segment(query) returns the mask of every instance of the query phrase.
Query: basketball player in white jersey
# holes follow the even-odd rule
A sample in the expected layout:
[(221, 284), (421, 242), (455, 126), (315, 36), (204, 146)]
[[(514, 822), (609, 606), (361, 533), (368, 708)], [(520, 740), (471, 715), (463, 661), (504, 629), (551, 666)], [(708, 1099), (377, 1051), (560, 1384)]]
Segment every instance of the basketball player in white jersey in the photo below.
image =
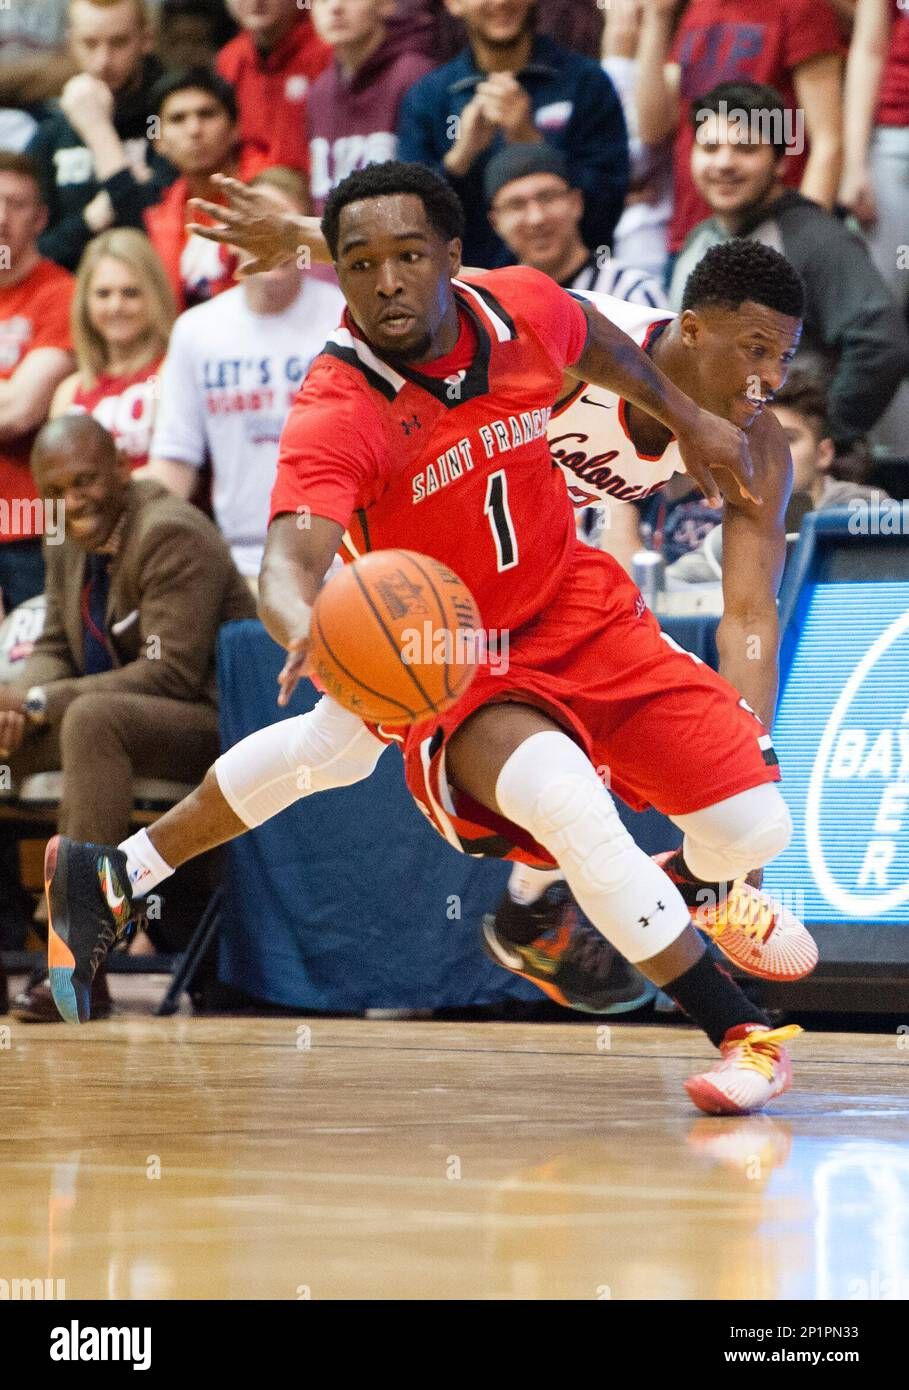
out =
[[(795, 348), (770, 363), (760, 305), (739, 304), (733, 339), (712, 347), (711, 371), (706, 373), (703, 321), (689, 306), (734, 302), (746, 260), (753, 274), (754, 253), (738, 240), (703, 259), (690, 278), (681, 314), (632, 304), (595, 292), (569, 291), (592, 304), (644, 349), (673, 381), (701, 404), (746, 429), (757, 469), (763, 434), (775, 432), (776, 421), (761, 410), (782, 385)], [(643, 979), (621, 961), (597, 931), (585, 923), (557, 871), (548, 874), (517, 863), (497, 912), (483, 921), (487, 953), (505, 967), (539, 985), (552, 999), (594, 1012), (624, 1011), (649, 997)], [(566, 374), (547, 432), (552, 454), (565, 475), (570, 497), (578, 508), (602, 505), (606, 515), (602, 546), (622, 560), (635, 548), (634, 509), (623, 504), (642, 500), (665, 488), (672, 477), (686, 472), (676, 443), (657, 425), (630, 421), (626, 402), (599, 387), (581, 383)], [(776, 598), (785, 558), (785, 511), (791, 491), (791, 468), (762, 481), (763, 507), (729, 496), (724, 501), (723, 614), (717, 634), (721, 672), (768, 727), (772, 727), (778, 682), (778, 630)], [(785, 978), (802, 969), (788, 948), (779, 952), (778, 913), (765, 896), (751, 898), (753, 909), (745, 931), (723, 907), (731, 893), (749, 895), (748, 885), (710, 886), (689, 883), (682, 852), (654, 856), (691, 903), (694, 919), (740, 969), (768, 978)], [(811, 968), (815, 959), (805, 935), (803, 963)], [(713, 373), (714, 391), (708, 395), (703, 384)], [(773, 257), (768, 257), (767, 274), (774, 275)]]

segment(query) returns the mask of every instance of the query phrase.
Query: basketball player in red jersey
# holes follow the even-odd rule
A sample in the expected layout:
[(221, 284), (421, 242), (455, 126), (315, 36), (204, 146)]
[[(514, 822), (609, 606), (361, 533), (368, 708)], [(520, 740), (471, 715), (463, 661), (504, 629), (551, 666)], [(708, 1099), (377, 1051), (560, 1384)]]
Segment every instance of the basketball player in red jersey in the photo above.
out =
[[(656, 420), (677, 440), (687, 470), (712, 498), (733, 490), (762, 504), (742, 429), (697, 407), (622, 332), (534, 270), (513, 267), (457, 283), (463, 213), (449, 186), (424, 167), (389, 163), (358, 171), (331, 193), (322, 222), (348, 306), (342, 327), (313, 366), (285, 427), (260, 595), (260, 616), (289, 655), (280, 678), (282, 704), (305, 671), (312, 606), (336, 551), (397, 546), (421, 550), (459, 570), (475, 595), (487, 627), (510, 632), (509, 669), (481, 667), (465, 696), (447, 714), (405, 732), (407, 782), (437, 828), (461, 848), (490, 835), (506, 839), (529, 863), (558, 865), (587, 916), (647, 977), (673, 995), (722, 1050), (717, 1065), (686, 1083), (691, 1098), (704, 1110), (738, 1114), (760, 1108), (792, 1082), (785, 1042), (798, 1029), (775, 1029), (709, 958), (676, 885), (627, 835), (597, 769), (608, 766), (615, 791), (633, 804), (652, 803), (683, 825), (702, 883), (735, 878), (740, 863), (761, 866), (784, 848), (792, 831), (788, 811), (773, 784), (780, 777), (765, 730), (721, 677), (666, 644), (636, 589), (611, 557), (575, 542), (573, 510), (549, 454), (544, 430), (564, 370), (622, 395), (631, 431)], [(52, 839), (47, 859), (50, 982), (63, 1017), (85, 1020), (91, 977), (110, 945), (128, 930), (138, 898), (185, 860), (258, 824), (300, 797), (302, 779), (311, 791), (358, 780), (372, 770), (383, 746), (366, 726), (324, 696), (315, 719), (288, 720), (253, 735), (222, 755), (199, 788), (152, 827), (114, 848)], [(774, 353), (783, 358), (797, 340), (798, 318), (770, 309)], [(761, 469), (789, 467), (783, 435), (761, 430)]]
[[(773, 249), (739, 238), (711, 249), (689, 278), (682, 315), (630, 304), (599, 293), (570, 291), (591, 304), (646, 351), (674, 383), (699, 404), (735, 421), (744, 409), (752, 418), (783, 381), (794, 347), (776, 360), (766, 335), (768, 307), (800, 319), (803, 293), (793, 270)], [(496, 912), (483, 918), (486, 951), (495, 962), (532, 982), (556, 1002), (590, 1012), (622, 1012), (646, 1002), (654, 992), (580, 913), (558, 871), (543, 872), (518, 862)], [(790, 472), (775, 469), (768, 476), (763, 507), (735, 493), (725, 499), (723, 572), (724, 612), (717, 635), (721, 671), (770, 729), (778, 685), (778, 627), (776, 598), (785, 552), (784, 515), (790, 492)], [(623, 400), (615, 392), (581, 381), (567, 371), (546, 432), (553, 457), (564, 473), (573, 505), (650, 496), (685, 468), (677, 442), (658, 426), (653, 440), (638, 428), (634, 439), (626, 427)], [(737, 883), (705, 885), (691, 877), (682, 850), (655, 856), (689, 903), (694, 921), (740, 969), (766, 979), (795, 980), (811, 972), (817, 961), (817, 947), (802, 923), (760, 889), (760, 870)], [(290, 230), (316, 260), (332, 260), (316, 218), (300, 218)], [(256, 193), (234, 182), (228, 188), (245, 210), (247, 231), (255, 229)], [(480, 270), (463, 270), (467, 279), (485, 274)]]

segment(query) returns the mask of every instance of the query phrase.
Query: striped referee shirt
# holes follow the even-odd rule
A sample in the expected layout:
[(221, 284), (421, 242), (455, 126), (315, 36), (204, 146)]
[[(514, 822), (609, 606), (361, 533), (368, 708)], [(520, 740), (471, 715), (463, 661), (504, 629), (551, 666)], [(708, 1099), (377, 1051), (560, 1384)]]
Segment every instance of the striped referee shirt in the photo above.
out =
[(668, 308), (668, 301), (662, 287), (655, 278), (625, 262), (609, 257), (600, 259), (596, 253), (592, 253), (587, 261), (573, 277), (561, 283), (563, 288), (598, 292), (630, 302), (656, 308)]

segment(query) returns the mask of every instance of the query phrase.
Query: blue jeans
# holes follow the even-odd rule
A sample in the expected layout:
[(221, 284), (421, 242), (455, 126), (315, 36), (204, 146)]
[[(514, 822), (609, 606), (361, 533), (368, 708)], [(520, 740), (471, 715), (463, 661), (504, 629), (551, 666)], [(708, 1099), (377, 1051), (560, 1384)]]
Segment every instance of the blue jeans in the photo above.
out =
[(40, 538), (0, 543), (0, 593), (6, 614), (26, 600), (42, 593), (44, 589), (44, 564)]

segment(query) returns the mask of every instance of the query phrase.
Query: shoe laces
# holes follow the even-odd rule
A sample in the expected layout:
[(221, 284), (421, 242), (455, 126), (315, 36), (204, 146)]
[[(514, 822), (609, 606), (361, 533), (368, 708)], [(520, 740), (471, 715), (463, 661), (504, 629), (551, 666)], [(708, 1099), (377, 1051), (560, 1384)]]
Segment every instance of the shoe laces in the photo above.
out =
[(777, 924), (777, 910), (770, 896), (759, 890), (743, 891), (743, 884), (735, 883), (723, 902), (714, 907), (704, 907), (697, 914), (698, 925), (717, 938), (729, 929), (740, 931), (744, 935), (764, 942)]
[(89, 956), (92, 975), (111, 951), (125, 952), (139, 931), (147, 929), (148, 919), (144, 912), (134, 912), (122, 928), (115, 928), (102, 920), (99, 937)]
[(778, 1048), (804, 1031), (799, 1025), (791, 1024), (772, 1030), (752, 1032), (741, 1039), (735, 1040), (729, 1048), (728, 1059), (734, 1061), (736, 1066), (752, 1069), (758, 1072), (769, 1081), (773, 1079), (773, 1071), (778, 1055)]
[(118, 939), (118, 932), (108, 922), (102, 921), (98, 936), (90, 954), (90, 970), (93, 975), (112, 947)]

